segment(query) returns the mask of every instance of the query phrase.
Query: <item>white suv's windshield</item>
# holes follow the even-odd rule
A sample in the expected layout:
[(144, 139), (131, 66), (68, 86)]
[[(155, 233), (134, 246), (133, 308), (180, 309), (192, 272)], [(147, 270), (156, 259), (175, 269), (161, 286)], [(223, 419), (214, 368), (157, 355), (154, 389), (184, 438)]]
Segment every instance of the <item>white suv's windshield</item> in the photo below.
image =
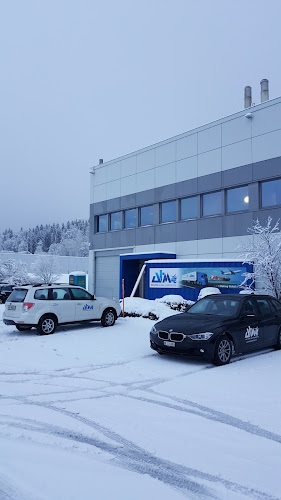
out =
[(204, 314), (217, 315), (222, 316), (231, 317), (236, 315), (238, 311), (240, 301), (238, 300), (227, 298), (221, 298), (217, 299), (210, 297), (206, 297), (208, 298), (201, 299), (188, 310), (188, 314)]

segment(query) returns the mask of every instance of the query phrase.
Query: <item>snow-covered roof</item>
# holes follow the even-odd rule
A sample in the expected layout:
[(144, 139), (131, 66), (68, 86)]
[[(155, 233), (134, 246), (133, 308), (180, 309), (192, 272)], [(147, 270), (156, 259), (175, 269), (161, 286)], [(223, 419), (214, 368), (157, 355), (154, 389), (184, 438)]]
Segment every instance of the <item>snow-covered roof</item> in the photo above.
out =
[(215, 259), (203, 259), (197, 258), (199, 259), (163, 259), (147, 260), (146, 263), (161, 263), (159, 264), (171, 263), (175, 264), (180, 263), (229, 263), (235, 262), (233, 263), (240, 263), (242, 266), (242, 260), (240, 259), (234, 259), (230, 258), (226, 259), (227, 258)]

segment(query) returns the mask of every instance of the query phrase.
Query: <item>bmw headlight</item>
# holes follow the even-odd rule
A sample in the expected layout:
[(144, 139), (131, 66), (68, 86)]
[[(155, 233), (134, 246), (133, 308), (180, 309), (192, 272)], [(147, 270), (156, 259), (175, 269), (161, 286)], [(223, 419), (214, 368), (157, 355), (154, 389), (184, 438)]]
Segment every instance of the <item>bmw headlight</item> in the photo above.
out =
[(213, 334), (214, 333), (208, 332), (204, 332), (206, 333), (200, 333), (189, 335), (187, 336), (193, 340), (209, 340)]
[(153, 326), (150, 332), (151, 334), (155, 334), (155, 336), (158, 332), (156, 328), (154, 327), (156, 326)]

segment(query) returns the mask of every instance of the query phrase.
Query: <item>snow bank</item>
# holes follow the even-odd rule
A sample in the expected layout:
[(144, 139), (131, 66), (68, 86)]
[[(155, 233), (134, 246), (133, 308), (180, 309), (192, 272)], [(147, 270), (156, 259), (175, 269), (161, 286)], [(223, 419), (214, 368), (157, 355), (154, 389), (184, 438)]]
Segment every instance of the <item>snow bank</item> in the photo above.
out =
[[(151, 300), (135, 297), (128, 297), (124, 299), (125, 305), (125, 316), (137, 317), (141, 317), (148, 318), (152, 320), (161, 320), (167, 317), (177, 313), (179, 311), (173, 311), (167, 304), (155, 300)], [(122, 309), (122, 299), (120, 303)]]
[(179, 295), (166, 295), (162, 297), (155, 299), (155, 302), (159, 303), (163, 303), (167, 305), (173, 310), (180, 311), (178, 312), (183, 312), (187, 309), (188, 305), (190, 308), (194, 303), (194, 301), (188, 300)]
[(199, 300), (209, 295), (218, 294), (220, 294), (221, 293), (219, 289), (215, 287), (206, 287), (201, 289), (198, 296), (198, 300)]

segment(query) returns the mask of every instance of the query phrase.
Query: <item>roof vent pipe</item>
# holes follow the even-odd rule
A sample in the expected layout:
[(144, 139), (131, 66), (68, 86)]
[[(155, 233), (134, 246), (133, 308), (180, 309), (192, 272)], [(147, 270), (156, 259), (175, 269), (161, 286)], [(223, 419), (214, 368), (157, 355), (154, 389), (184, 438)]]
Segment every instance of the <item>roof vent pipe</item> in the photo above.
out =
[(99, 164), (103, 164), (103, 159), (99, 159)]
[(267, 79), (262, 79), (260, 83), (261, 87), (261, 102), (265, 102), (265, 101), (269, 100), (269, 83)]
[(252, 105), (252, 90), (251, 86), (246, 86), (244, 89), (244, 107), (245, 109), (251, 107)]

